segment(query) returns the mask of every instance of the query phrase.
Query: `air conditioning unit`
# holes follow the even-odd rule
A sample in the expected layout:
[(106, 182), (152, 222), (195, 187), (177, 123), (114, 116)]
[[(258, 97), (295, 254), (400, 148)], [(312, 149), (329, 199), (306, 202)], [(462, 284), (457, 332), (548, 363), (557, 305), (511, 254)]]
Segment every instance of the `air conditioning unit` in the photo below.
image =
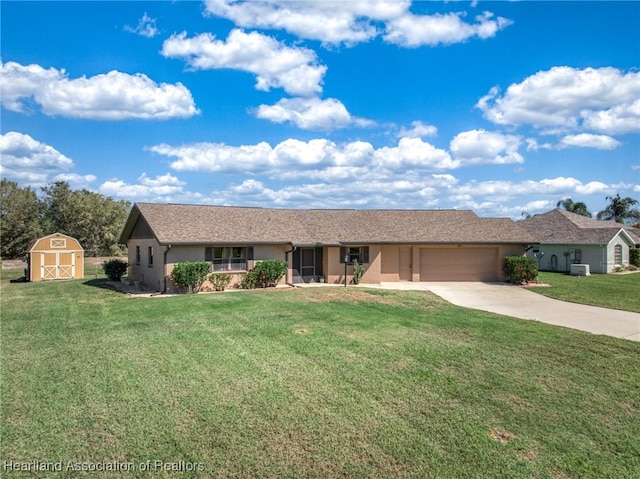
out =
[(588, 264), (571, 264), (570, 274), (574, 276), (590, 276), (590, 265)]

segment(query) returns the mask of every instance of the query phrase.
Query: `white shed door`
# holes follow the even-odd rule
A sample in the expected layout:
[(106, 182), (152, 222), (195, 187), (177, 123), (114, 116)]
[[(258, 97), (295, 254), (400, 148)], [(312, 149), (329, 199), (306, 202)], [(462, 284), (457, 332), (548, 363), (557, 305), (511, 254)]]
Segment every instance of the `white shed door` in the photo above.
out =
[(421, 248), (420, 255), (420, 281), (478, 281), (493, 282), (499, 280), (498, 248), (491, 247), (485, 248), (471, 248), (460, 247), (456, 248)]

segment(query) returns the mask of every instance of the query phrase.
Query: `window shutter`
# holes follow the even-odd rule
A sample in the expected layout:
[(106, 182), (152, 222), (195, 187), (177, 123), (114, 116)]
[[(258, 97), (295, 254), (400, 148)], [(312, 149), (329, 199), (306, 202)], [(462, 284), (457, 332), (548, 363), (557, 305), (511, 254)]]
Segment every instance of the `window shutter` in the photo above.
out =
[(213, 262), (213, 248), (209, 247), (206, 247), (205, 250), (205, 261), (209, 262)]
[(254, 254), (253, 247), (247, 247), (246, 250), (246, 259), (249, 260), (253, 260), (254, 258)]
[(368, 246), (364, 246), (363, 248), (362, 246), (362, 263), (364, 264), (369, 263), (369, 248)]
[(341, 248), (340, 246), (340, 263), (345, 263), (345, 258), (344, 260), (346, 253), (346, 247), (342, 246)]

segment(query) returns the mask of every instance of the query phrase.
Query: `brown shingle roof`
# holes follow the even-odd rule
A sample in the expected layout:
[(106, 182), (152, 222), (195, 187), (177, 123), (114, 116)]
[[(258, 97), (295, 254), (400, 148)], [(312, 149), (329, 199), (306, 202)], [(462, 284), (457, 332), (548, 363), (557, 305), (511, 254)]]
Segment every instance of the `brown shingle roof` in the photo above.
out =
[(532, 235), (508, 218), (481, 218), (471, 211), (457, 210), (310, 210), (167, 204), (137, 203), (132, 210), (120, 239), (123, 244), (130, 236), (139, 217), (144, 217), (160, 244), (258, 244), (262, 243), (307, 245), (318, 244), (333, 245), (346, 244), (423, 243), (527, 243), (535, 242)]
[(596, 220), (560, 209), (556, 209), (542, 214), (536, 215), (519, 222), (529, 232), (536, 237), (537, 242), (550, 244), (608, 244), (622, 228), (637, 244), (640, 240), (632, 230), (612, 221), (604, 221)]

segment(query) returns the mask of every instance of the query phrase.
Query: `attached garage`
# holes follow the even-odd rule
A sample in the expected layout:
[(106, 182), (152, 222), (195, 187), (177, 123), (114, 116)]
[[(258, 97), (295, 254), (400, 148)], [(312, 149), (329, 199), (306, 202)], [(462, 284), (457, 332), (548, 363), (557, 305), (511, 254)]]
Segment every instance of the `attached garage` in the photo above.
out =
[(30, 281), (40, 281), (66, 279), (78, 279), (84, 277), (84, 250), (76, 239), (60, 233), (56, 233), (38, 239), (34, 241), (28, 251), (28, 277)]
[(475, 281), (494, 282), (499, 281), (500, 276), (499, 265), (499, 247), (494, 247), (434, 247), (432, 248), (420, 248), (420, 281)]

